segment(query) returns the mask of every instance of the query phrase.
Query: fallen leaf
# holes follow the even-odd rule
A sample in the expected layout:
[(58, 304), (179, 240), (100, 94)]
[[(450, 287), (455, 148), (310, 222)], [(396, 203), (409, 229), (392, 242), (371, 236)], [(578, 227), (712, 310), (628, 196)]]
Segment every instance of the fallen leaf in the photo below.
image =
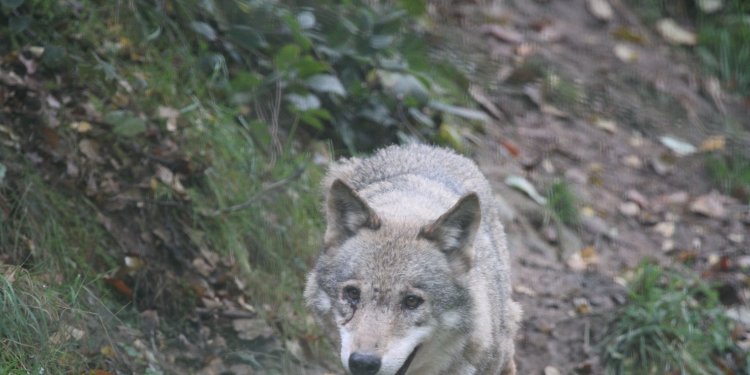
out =
[(694, 153), (697, 151), (696, 147), (689, 143), (671, 136), (663, 136), (659, 138), (659, 139), (662, 144), (668, 148), (678, 156), (686, 156)]
[(166, 120), (167, 131), (173, 132), (177, 130), (177, 119), (180, 113), (179, 111), (174, 108), (165, 106), (159, 106), (157, 112), (158, 110), (158, 117)]
[(580, 250), (581, 257), (584, 262), (587, 266), (589, 265), (598, 263), (599, 259), (596, 251), (594, 247), (592, 246), (587, 246)]
[(684, 45), (693, 46), (698, 42), (695, 33), (687, 30), (679, 25), (671, 18), (666, 18), (657, 22), (656, 27), (661, 36), (668, 42), (675, 45)]
[(79, 149), (82, 154), (86, 156), (89, 161), (99, 164), (104, 162), (104, 160), (99, 154), (99, 143), (93, 140), (89, 139), (84, 139), (79, 142)]
[(654, 231), (662, 235), (663, 237), (668, 238), (672, 237), (674, 235), (675, 227), (675, 223), (670, 221), (664, 221), (666, 222), (661, 222), (655, 225), (653, 229), (654, 229)]
[(589, 314), (591, 311), (591, 306), (589, 302), (586, 298), (580, 297), (578, 298), (574, 298), (573, 303), (577, 313), (583, 315)]
[(80, 133), (86, 133), (92, 130), (92, 126), (89, 122), (83, 121), (79, 121), (81, 122), (75, 122), (71, 123), (70, 127)]
[(696, 259), (698, 255), (697, 251), (693, 250), (684, 250), (678, 253), (676, 257), (676, 260), (682, 263), (692, 262)]
[(130, 273), (135, 272), (143, 268), (146, 264), (140, 257), (134, 256), (125, 256), (124, 259), (125, 266), (127, 270), (127, 273)]
[(133, 291), (122, 279), (116, 278), (104, 278), (105, 283), (111, 286), (118, 292), (130, 300), (134, 299), (133, 298)]
[(539, 194), (535, 187), (527, 180), (523, 177), (514, 175), (510, 175), (504, 180), (505, 184), (518, 190), (524, 193), (533, 200), (537, 203), (541, 205), (545, 205), (547, 201), (546, 198)]
[(491, 101), (487, 95), (479, 85), (471, 85), (468, 91), (474, 100), (486, 111), (493, 117), (500, 120), (505, 118), (505, 117), (498, 107)]
[(516, 293), (527, 295), (533, 297), (537, 295), (537, 292), (535, 291), (530, 287), (520, 284), (515, 284), (513, 288)]
[(627, 155), (622, 158), (622, 160), (623, 164), (628, 167), (635, 169), (639, 169), (643, 167), (643, 162), (639, 156), (635, 155)]
[(499, 142), (508, 152), (511, 156), (516, 157), (520, 156), (521, 152), (519, 148), (515, 144), (510, 141), (505, 139), (501, 139)]
[(596, 127), (606, 131), (613, 134), (617, 132), (617, 127), (618, 129), (616, 122), (610, 119), (608, 119), (596, 117), (593, 122), (593, 123)]
[(582, 271), (586, 269), (586, 265), (582, 258), (580, 254), (580, 252), (574, 252), (566, 261), (567, 266), (574, 271)]
[(169, 169), (161, 165), (156, 164), (156, 176), (161, 182), (165, 184), (171, 188), (177, 193), (183, 197), (187, 195), (186, 191), (180, 180), (179, 175), (175, 174)]
[(492, 36), (502, 42), (510, 43), (515, 44), (520, 44), (524, 42), (524, 38), (523, 34), (509, 28), (494, 24), (488, 24), (481, 27), (482, 34), (488, 35)]
[(726, 137), (722, 135), (714, 135), (716, 136), (711, 136), (707, 138), (702, 142), (700, 146), (700, 150), (706, 152), (721, 151), (725, 149), (726, 143)]
[(624, 26), (617, 27), (612, 33), (613, 37), (619, 40), (625, 41), (633, 43), (642, 44), (645, 42), (644, 36), (640, 33), (628, 27)]
[(274, 333), (273, 329), (262, 319), (236, 319), (231, 322), (236, 333), (237, 331), (239, 339), (250, 341), (259, 338), (266, 338), (271, 337)]
[(210, 276), (211, 274), (214, 270), (214, 268), (209, 265), (204, 259), (200, 257), (197, 257), (193, 259), (192, 264), (195, 269), (202, 275), (206, 277)]

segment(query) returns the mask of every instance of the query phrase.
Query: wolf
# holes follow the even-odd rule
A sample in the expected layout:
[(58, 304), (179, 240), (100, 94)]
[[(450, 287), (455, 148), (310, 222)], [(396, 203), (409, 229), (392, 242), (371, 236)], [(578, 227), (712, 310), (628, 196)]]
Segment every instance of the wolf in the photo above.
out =
[(514, 338), (521, 316), (520, 306), (511, 299), (511, 278), (505, 234), (490, 186), (474, 162), (447, 149), (417, 144), (387, 147), (366, 158), (349, 158), (332, 164), (323, 180), (324, 208), (327, 225), (323, 240), (323, 248), (307, 280), (304, 293), (307, 306), (340, 349), (340, 359), (347, 372), (355, 375), (513, 375), (516, 371), (514, 360)]

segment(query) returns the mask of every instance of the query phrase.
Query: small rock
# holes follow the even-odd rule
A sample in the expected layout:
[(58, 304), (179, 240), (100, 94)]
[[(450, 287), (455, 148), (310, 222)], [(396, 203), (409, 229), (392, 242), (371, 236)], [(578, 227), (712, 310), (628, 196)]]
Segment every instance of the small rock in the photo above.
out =
[(642, 168), (643, 164), (642, 160), (636, 155), (628, 155), (624, 157), (623, 157), (622, 161), (624, 165), (631, 168), (638, 169)]
[(653, 229), (654, 229), (654, 231), (660, 234), (664, 237), (667, 238), (671, 238), (674, 234), (675, 228), (675, 224), (676, 223), (667, 221), (668, 222), (661, 222), (655, 225)]
[(575, 168), (571, 168), (566, 170), (564, 175), (567, 180), (573, 183), (582, 185), (587, 182), (587, 178), (586, 174), (582, 170)]
[(750, 308), (744, 307), (735, 307), (727, 310), (725, 314), (729, 318), (742, 324), (746, 326), (750, 326)]
[(680, 205), (684, 204), (688, 201), (689, 197), (688, 193), (684, 191), (679, 191), (665, 195), (661, 195), (653, 199), (654, 204), (659, 205)]
[(546, 366), (544, 370), (544, 375), (561, 375), (560, 371), (556, 368), (552, 366)]
[(649, 203), (648, 199), (638, 191), (633, 189), (631, 189), (626, 192), (626, 195), (627, 199), (638, 204), (641, 208), (648, 207)]
[(623, 62), (628, 63), (633, 62), (638, 60), (638, 54), (635, 49), (628, 45), (621, 43), (617, 43), (614, 48), (614, 53), (617, 58)]
[(536, 291), (535, 291), (531, 288), (522, 284), (516, 284), (513, 288), (516, 293), (527, 295), (532, 297), (537, 295)]
[(725, 199), (721, 194), (713, 190), (711, 193), (700, 196), (693, 201), (689, 208), (692, 212), (716, 219), (722, 219), (727, 216), (727, 212), (724, 206), (723, 202)]
[(542, 230), (542, 234), (547, 241), (551, 243), (557, 243), (558, 239), (558, 234), (556, 228), (550, 225), (546, 225)]
[(620, 212), (621, 213), (625, 216), (632, 217), (638, 215), (640, 211), (640, 209), (639, 205), (633, 202), (624, 202), (620, 204), (618, 208)]
[(650, 165), (652, 168), (658, 175), (663, 176), (667, 174), (671, 171), (672, 167), (671, 165), (664, 161), (661, 157), (657, 157), (650, 160)]
[(702, 12), (709, 14), (714, 13), (722, 9), (724, 5), (722, 0), (698, 0), (697, 2), (699, 7)]
[(600, 21), (607, 22), (613, 18), (614, 14), (613, 10), (611, 6), (607, 0), (587, 0), (587, 8), (590, 13), (596, 18)]
[(744, 235), (740, 233), (731, 233), (730, 235), (729, 233), (728, 239), (732, 242), (738, 244), (742, 243), (744, 240)]
[(675, 247), (674, 240), (672, 240), (671, 238), (663, 241), (661, 247), (662, 252), (669, 252), (673, 251)]
[(547, 158), (545, 158), (544, 160), (543, 158), (541, 165), (544, 171), (549, 174), (554, 174), (556, 170), (556, 169), (551, 161)]
[(542, 321), (537, 325), (537, 329), (541, 332), (545, 334), (550, 335), (552, 334), (555, 328), (554, 324), (547, 321)]

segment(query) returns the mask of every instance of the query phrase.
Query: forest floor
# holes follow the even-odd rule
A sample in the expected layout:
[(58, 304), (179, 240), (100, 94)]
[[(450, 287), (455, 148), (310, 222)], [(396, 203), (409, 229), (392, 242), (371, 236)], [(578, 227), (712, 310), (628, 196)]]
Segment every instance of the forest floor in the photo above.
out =
[[(524, 307), (523, 327), (516, 344), (519, 374), (540, 374), (552, 367), (563, 373), (601, 373), (598, 342), (627, 293), (624, 285), (631, 271), (645, 259), (691, 271), (718, 285), (723, 304), (746, 307), (750, 299), (746, 273), (750, 258), (750, 214), (746, 191), (731, 196), (720, 193), (706, 166), (707, 152), (732, 147), (732, 152), (748, 154), (750, 147), (750, 102), (716, 89), (711, 77), (702, 73), (689, 50), (669, 45), (622, 2), (613, 0), (614, 15), (607, 21), (595, 18), (586, 7), (586, 1), (513, 1), (501, 6), (472, 5), (450, 11), (447, 16), (456, 22), (447, 34), (454, 35), (453, 58), (482, 62), (470, 72), (475, 85), (472, 95), (499, 119), (477, 143), (476, 159), (496, 190), (498, 199), (507, 209), (506, 226), (511, 248), (515, 297)], [(567, 227), (550, 218), (544, 207), (506, 183), (508, 176), (524, 177), (533, 186), (547, 186), (563, 180), (575, 197), (580, 213), (576, 223)], [(698, 151), (684, 156), (662, 143), (665, 136), (694, 144)], [(632, 51), (618, 57), (618, 50)], [(546, 75), (539, 84), (538, 74)]]
[[(717, 285), (722, 303), (749, 316), (750, 221), (749, 190), (724, 191), (711, 177), (710, 157), (724, 153), (750, 155), (750, 100), (723, 90), (716, 79), (703, 73), (691, 48), (670, 45), (622, 0), (611, 0), (613, 14), (606, 20), (593, 16), (583, 0), (475, 2), (431, 9), (434, 32), (441, 41), (434, 55), (451, 61), (472, 80), (470, 94), (494, 120), (479, 131), (466, 130), (467, 149), (490, 180), (504, 209), (513, 267), (514, 297), (525, 310), (515, 349), (519, 374), (602, 373), (599, 342), (627, 295), (626, 283), (644, 259), (682, 269)], [(270, 374), (341, 374), (335, 359), (320, 360), (319, 337), (293, 337), (304, 328), (280, 326), (288, 321), (310, 324), (308, 317), (258, 303), (238, 271), (248, 260), (219, 256), (204, 237), (214, 221), (233, 219), (206, 211), (188, 215), (180, 208), (194, 203), (183, 185), (196, 184), (208, 164), (198, 150), (181, 150), (173, 128), (162, 137), (153, 125), (133, 117), (108, 119), (92, 107), (92, 93), (49, 92), (34, 74), (39, 56), (16, 55), (5, 58), (0, 73), (24, 70), (25, 74), (0, 74), (1, 132), (4, 147), (23, 156), (23, 161), (3, 160), (12, 187), (21, 197), (0, 194), (0, 214), (13, 218), (21, 201), (35, 201), (24, 189), (43, 182), (66, 193), (57, 198), (42, 197), (60, 210), (80, 211), (96, 219), (99, 230), (79, 235), (92, 239), (79, 247), (106, 248), (108, 255), (66, 260), (72, 274), (86, 267), (113, 270), (104, 278), (113, 295), (123, 306), (135, 302), (137, 310), (120, 307), (141, 329), (122, 324), (111, 306), (102, 306), (101, 314), (85, 314), (86, 332), (105, 321), (119, 327), (80, 350), (86, 358), (97, 357), (123, 373)], [(25, 237), (11, 252), (0, 252), (0, 265), (31, 265), (41, 250)], [(572, 213), (554, 216), (528, 188), (518, 189), (521, 180), (545, 197), (550, 186), (563, 186), (560, 199), (573, 207)], [(124, 133), (142, 128), (147, 143), (112, 142), (111, 122)], [(291, 173), (246, 199), (273, 199), (275, 189), (300, 176)], [(182, 114), (173, 108), (160, 106), (154, 109), (168, 130)], [(64, 113), (72, 130), (60, 137), (59, 123), (38, 129), (27, 124), (54, 122)], [(127, 108), (129, 84), (115, 76), (108, 84), (123, 86), (114, 98)], [(0, 276), (12, 283), (22, 277), (19, 270), (2, 266)], [(63, 342), (83, 333), (68, 326), (57, 340)], [(41, 179), (25, 181), (28, 162)], [(273, 292), (271, 276), (253, 281)], [(300, 306), (302, 284), (298, 293), (282, 296)], [(171, 197), (168, 203), (148, 199), (148, 195)], [(56, 283), (57, 275), (46, 275), (42, 284)], [(286, 221), (265, 212), (272, 224)], [(310, 266), (299, 260), (289, 269)]]

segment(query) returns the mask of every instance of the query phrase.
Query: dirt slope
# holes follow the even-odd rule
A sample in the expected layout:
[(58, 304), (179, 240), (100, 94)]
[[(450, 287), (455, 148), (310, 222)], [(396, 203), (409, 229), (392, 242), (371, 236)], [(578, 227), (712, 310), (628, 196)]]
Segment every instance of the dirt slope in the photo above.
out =
[[(525, 308), (524, 327), (516, 344), (519, 374), (541, 374), (548, 365), (566, 373), (601, 373), (597, 343), (618, 305), (625, 301), (624, 275), (645, 258), (701, 271), (707, 277), (726, 283), (725, 303), (747, 303), (748, 296), (736, 277), (712, 273), (715, 258), (736, 261), (750, 254), (750, 212), (738, 200), (715, 192), (704, 167), (705, 154), (679, 157), (658, 141), (665, 134), (699, 145), (710, 135), (727, 135), (726, 123), (738, 124), (727, 145), (735, 152), (747, 152), (750, 112), (740, 99), (711, 87), (711, 78), (703, 75), (689, 52), (667, 45), (621, 1), (612, 1), (615, 14), (609, 22), (600, 21), (587, 11), (584, 0), (514, 1), (434, 9), (454, 24), (446, 27), (450, 47), (436, 53), (463, 64), (475, 83), (474, 96), (483, 100), (499, 118), (488, 130), (489, 136), (477, 141), (476, 158), (494, 185), (500, 202), (508, 207), (507, 223), (514, 266), (515, 297)], [(569, 228), (555, 224), (541, 206), (503, 182), (510, 175), (523, 176), (541, 191), (558, 177), (567, 182), (575, 193), (582, 213), (579, 225)], [(636, 53), (633, 61), (625, 62), (614, 53), (616, 45), (625, 45)], [(723, 210), (702, 213), (693, 205), (711, 201)], [(639, 43), (621, 41), (622, 30), (640, 37)]]

